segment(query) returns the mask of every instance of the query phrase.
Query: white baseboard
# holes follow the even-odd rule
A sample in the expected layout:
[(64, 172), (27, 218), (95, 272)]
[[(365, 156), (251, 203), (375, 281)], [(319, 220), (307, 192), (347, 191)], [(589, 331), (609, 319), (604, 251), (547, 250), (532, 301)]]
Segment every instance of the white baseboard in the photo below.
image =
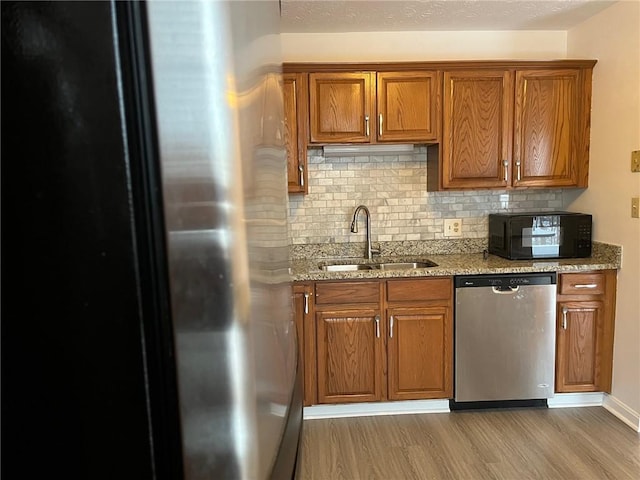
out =
[(556, 393), (553, 397), (548, 399), (547, 402), (549, 408), (588, 407), (589, 406), (603, 406), (603, 392), (585, 392), (583, 393)]
[[(422, 400), (383, 402), (320, 405), (304, 407), (303, 416), (305, 420), (315, 419), (389, 415), (432, 413), (450, 413), (449, 400)], [(612, 396), (601, 392), (587, 392), (583, 393), (571, 393), (557, 394), (547, 400), (549, 408), (587, 407), (602, 406), (634, 430), (640, 432), (640, 414), (636, 412), (625, 404)]]
[(411, 401), (377, 402), (367, 403), (340, 404), (328, 405), (316, 405), (303, 408), (303, 419), (339, 418), (348, 417), (409, 414), (428, 413), (444, 413), (449, 412), (449, 400), (413, 400)]
[(636, 431), (640, 433), (640, 414), (632, 409), (612, 395), (605, 394), (603, 404), (604, 408)]

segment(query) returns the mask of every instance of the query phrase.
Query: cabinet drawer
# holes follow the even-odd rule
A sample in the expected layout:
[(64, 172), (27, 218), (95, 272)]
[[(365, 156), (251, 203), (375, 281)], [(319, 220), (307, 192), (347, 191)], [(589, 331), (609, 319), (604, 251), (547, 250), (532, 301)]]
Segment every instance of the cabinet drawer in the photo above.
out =
[(380, 282), (337, 282), (317, 283), (315, 298), (316, 304), (376, 303), (380, 302)]
[(452, 283), (451, 279), (445, 278), (436, 278), (436, 279), (404, 280), (390, 280), (387, 284), (387, 298), (388, 302), (439, 300), (449, 300), (452, 296)]
[(605, 277), (604, 273), (578, 273), (574, 274), (561, 274), (559, 281), (559, 294), (573, 294), (598, 295), (605, 293)]

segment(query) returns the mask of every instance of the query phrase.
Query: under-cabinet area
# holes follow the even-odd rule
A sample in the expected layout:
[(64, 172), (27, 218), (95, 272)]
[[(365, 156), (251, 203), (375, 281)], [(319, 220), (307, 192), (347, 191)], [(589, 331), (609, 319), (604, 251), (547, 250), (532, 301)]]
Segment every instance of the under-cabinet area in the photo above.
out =
[(352, 64), (284, 64), (285, 119), (287, 135), (289, 193), (306, 193), (306, 156), (308, 147), (332, 144), (426, 144), (435, 147), (429, 149), (426, 189), (430, 191), (484, 189), (587, 187), (591, 101), (591, 76), (596, 60), (558, 60), (554, 61), (471, 61)]
[[(415, 276), (405, 277), (395, 274), (388, 278), (363, 278), (363, 272), (333, 272), (334, 279), (295, 282), (293, 288), (300, 354), (304, 375), (304, 405), (454, 398), (454, 276)], [(555, 393), (610, 392), (613, 351), (613, 341), (617, 271), (613, 268), (604, 270), (559, 272), (557, 276), (555, 346)]]

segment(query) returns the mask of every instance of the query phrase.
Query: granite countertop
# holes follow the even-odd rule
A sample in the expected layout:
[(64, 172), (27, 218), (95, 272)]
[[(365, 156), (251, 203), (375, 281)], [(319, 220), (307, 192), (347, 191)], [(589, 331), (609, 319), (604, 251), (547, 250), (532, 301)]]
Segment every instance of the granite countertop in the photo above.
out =
[[(491, 255), (484, 259), (482, 241), (472, 241), (445, 244), (443, 240), (438, 244), (425, 245), (426, 242), (391, 242), (381, 245), (383, 254), (371, 260), (353, 254), (362, 248), (353, 249), (353, 245), (339, 246), (323, 245), (298, 247), (292, 251), (291, 267), (292, 277), (294, 281), (420, 277), (538, 272), (552, 271), (559, 272), (572, 272), (611, 269), (619, 269), (621, 262), (621, 247), (614, 245), (594, 242), (592, 256), (588, 258), (567, 259), (521, 260), (514, 261)], [(390, 262), (417, 262), (428, 260), (438, 265), (433, 267), (412, 269), (365, 270), (330, 272), (321, 270), (320, 266), (334, 263), (341, 264), (360, 264)]]

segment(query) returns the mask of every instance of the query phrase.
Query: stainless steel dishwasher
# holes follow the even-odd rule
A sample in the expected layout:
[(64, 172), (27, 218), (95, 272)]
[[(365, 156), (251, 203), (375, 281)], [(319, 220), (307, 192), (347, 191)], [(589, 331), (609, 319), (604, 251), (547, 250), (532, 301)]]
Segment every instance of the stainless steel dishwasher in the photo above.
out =
[(547, 398), (553, 397), (554, 386), (555, 360), (556, 272), (544, 273), (462, 276), (455, 277), (455, 388), (452, 409), (477, 408), (484, 406), (513, 406), (527, 402), (531, 405), (545, 406)]

